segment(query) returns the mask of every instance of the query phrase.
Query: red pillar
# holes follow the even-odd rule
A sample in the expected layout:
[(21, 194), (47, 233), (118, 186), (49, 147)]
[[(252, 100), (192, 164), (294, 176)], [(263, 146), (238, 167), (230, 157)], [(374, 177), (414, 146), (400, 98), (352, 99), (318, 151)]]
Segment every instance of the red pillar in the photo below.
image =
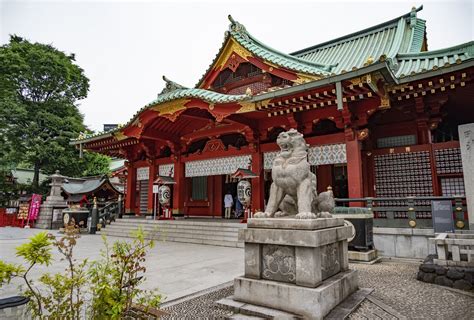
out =
[(149, 169), (148, 198), (147, 210), (150, 215), (153, 211), (153, 201), (154, 197), (153, 192), (153, 183), (156, 178), (156, 166), (155, 166), (153, 161), (152, 160)]
[(416, 122), (417, 126), (418, 144), (427, 144), (431, 143), (431, 132), (428, 125), (428, 118), (426, 117), (421, 117), (421, 116), (417, 118)]
[(174, 165), (174, 178), (176, 183), (173, 187), (173, 214), (185, 214), (185, 201), (186, 197), (185, 186), (185, 165), (182, 161), (181, 155), (175, 156)]
[(258, 175), (258, 177), (251, 179), (252, 189), (252, 208), (251, 208), (253, 212), (264, 211), (264, 181), (263, 158), (263, 153), (256, 151), (252, 153), (252, 165), (251, 167), (252, 171)]
[(319, 165), (316, 170), (317, 174), (317, 190), (318, 194), (322, 192), (325, 192), (330, 185), (334, 188), (332, 180), (332, 165)]
[[(363, 180), (362, 167), (361, 146), (361, 142), (357, 140), (354, 133), (352, 129), (346, 129), (346, 144), (347, 166), (348, 184), (348, 188), (349, 198), (359, 198), (363, 197)], [(360, 203), (352, 203), (351, 206), (360, 206)]]
[(134, 213), (135, 209), (136, 177), (136, 169), (131, 163), (127, 162), (127, 179), (126, 183), (127, 187), (127, 190), (125, 198), (125, 213), (127, 214)]

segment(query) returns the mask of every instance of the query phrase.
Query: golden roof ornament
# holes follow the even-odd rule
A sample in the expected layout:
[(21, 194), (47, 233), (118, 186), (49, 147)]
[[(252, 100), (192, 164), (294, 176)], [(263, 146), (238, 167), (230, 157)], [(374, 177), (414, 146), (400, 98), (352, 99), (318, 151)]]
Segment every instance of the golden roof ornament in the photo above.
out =
[(374, 58), (371, 56), (369, 56), (364, 64), (364, 66), (367, 66), (373, 63), (374, 62)]

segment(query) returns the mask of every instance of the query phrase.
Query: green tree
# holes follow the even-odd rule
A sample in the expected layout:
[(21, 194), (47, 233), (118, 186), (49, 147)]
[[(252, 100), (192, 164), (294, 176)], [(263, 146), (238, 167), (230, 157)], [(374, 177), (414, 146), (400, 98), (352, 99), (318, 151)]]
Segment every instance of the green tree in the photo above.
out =
[(26, 163), (34, 168), (33, 186), (38, 188), (39, 170), (51, 173), (58, 169), (65, 175), (79, 176), (85, 173), (101, 174), (109, 171), (104, 165), (108, 162), (104, 156), (88, 154), (85, 159), (80, 160), (77, 150), (69, 144), (70, 140), (77, 137), (79, 133), (87, 130), (83, 123), (83, 117), (76, 105), (79, 100), (86, 98), (89, 87), (89, 81), (84, 72), (75, 62), (74, 55), (62, 52), (50, 45), (34, 43), (17, 36), (11, 36), (9, 43), (0, 47), (0, 144), (0, 160), (5, 163), (17, 164), (21, 162)]

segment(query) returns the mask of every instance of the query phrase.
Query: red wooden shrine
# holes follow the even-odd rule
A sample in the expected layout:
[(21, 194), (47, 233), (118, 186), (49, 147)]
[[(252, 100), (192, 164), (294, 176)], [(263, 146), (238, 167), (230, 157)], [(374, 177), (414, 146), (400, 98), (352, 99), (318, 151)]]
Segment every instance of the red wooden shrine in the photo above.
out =
[(143, 108), (125, 125), (113, 131), (80, 138), (72, 142), (88, 150), (127, 159), (126, 213), (140, 215), (151, 214), (153, 207), (152, 185), (157, 176), (170, 176), (177, 182), (172, 187), (172, 214), (223, 217), (223, 199), (226, 192), (234, 192), (237, 181), (230, 176), (239, 168), (249, 169), (258, 176), (252, 180), (252, 211), (263, 210), (271, 179), (271, 162), (278, 149), (275, 141), (279, 132), (293, 128), (303, 133), (310, 147), (309, 160), (318, 178), (318, 191), (323, 191), (331, 184), (336, 197), (355, 198), (370, 196), (388, 197), (461, 194), (464, 190), (457, 132), (457, 125), (474, 121), (474, 61), (469, 54), (474, 48), (473, 42), (435, 51), (428, 51), (424, 20), (417, 17), (418, 8), (405, 15), (371, 28), (288, 55), (267, 47), (248, 33), (244, 26), (230, 18), (231, 24), (220, 52), (195, 88), (186, 88), (165, 78), (166, 86), (156, 100)]

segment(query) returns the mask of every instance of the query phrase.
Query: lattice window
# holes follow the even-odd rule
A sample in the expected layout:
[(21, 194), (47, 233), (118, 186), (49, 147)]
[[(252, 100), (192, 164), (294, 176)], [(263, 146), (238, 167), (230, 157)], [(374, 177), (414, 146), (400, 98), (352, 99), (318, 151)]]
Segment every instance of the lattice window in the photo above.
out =
[(465, 192), (464, 179), (461, 177), (456, 177), (454, 178), (441, 178), (441, 183), (442, 195), (445, 196), (465, 196)]
[(192, 180), (192, 199), (195, 200), (207, 200), (207, 177), (193, 177)]
[(137, 183), (139, 190), (139, 209), (141, 214), (145, 214), (147, 213), (148, 199), (148, 191), (149, 181), (147, 180), (138, 180)]
[(461, 153), (459, 148), (452, 148), (450, 149), (443, 149), (435, 150), (436, 167), (438, 175), (439, 174), (462, 173), (462, 164)]
[(377, 147), (380, 148), (389, 148), (403, 146), (415, 145), (416, 143), (416, 136), (414, 135), (401, 135), (403, 136), (398, 136), (386, 137), (377, 139)]

